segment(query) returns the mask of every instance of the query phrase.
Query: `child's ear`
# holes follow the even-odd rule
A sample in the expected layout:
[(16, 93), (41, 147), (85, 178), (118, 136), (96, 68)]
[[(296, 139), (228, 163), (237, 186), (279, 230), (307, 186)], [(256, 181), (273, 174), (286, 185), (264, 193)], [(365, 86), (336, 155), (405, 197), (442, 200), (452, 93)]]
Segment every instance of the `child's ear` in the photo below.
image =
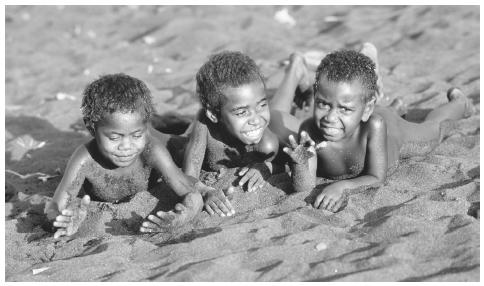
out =
[(208, 109), (207, 108), (205, 113), (208, 119), (214, 123), (217, 123), (218, 122), (218, 118), (217, 117), (211, 110)]
[(369, 118), (372, 114), (373, 113), (376, 101), (376, 99), (375, 97), (371, 97), (373, 98), (368, 102), (365, 105), (364, 114), (363, 112), (362, 121), (364, 122), (368, 121)]

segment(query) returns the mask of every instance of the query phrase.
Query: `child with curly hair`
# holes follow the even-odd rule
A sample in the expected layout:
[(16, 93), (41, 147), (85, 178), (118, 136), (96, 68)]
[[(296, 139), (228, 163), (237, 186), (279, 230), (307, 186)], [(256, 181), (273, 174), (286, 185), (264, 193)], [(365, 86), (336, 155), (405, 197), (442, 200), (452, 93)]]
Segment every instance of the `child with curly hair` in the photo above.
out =
[[(53, 221), (53, 226), (58, 228), (53, 237), (69, 236), (75, 233), (87, 215), (87, 208), (91, 199), (106, 202), (118, 203), (128, 200), (137, 193), (148, 189), (148, 180), (152, 172), (161, 177), (183, 201), (175, 206), (175, 211), (165, 212), (159, 211), (155, 216), (150, 214), (139, 230), (143, 232), (150, 232), (173, 228), (190, 220), (201, 211), (203, 202), (200, 193), (205, 188), (199, 181), (184, 174), (175, 164), (165, 146), (166, 140), (163, 134), (152, 128), (150, 120), (154, 110), (150, 91), (142, 81), (124, 74), (104, 75), (88, 85), (84, 91), (81, 108), (85, 125), (94, 138), (76, 149), (68, 162), (63, 178), (57, 187), (52, 200), (47, 203), (44, 211), (48, 219)], [(82, 186), (86, 194), (79, 204), (74, 201)]]
[[(291, 67), (285, 71), (287, 80), (271, 103), (271, 114), (276, 120), (271, 121), (271, 127), (287, 145), (283, 150), (291, 157), (293, 183), (296, 191), (305, 191), (314, 189), (316, 176), (337, 180), (320, 191), (312, 205), (316, 208), (322, 208), (335, 212), (343, 208), (349, 191), (362, 189), (382, 184), (386, 178), (388, 171), (396, 167), (399, 159), (432, 151), (452, 128), (452, 121), (470, 116), (472, 112), (472, 106), (470, 102), (458, 88), (448, 89), (447, 96), (449, 102), (431, 111), (421, 123), (408, 122), (401, 117), (398, 98), (390, 107), (375, 106), (375, 102), (379, 93), (378, 76), (376, 70), (376, 48), (367, 42), (361, 52), (346, 50), (337, 51), (329, 54), (321, 61), (316, 71), (314, 87), (314, 109), (312, 118), (301, 121), (289, 113), (295, 89), (307, 74), (303, 58), (296, 55), (291, 58)], [(299, 145), (295, 139), (294, 135), (299, 135)]]
[[(277, 136), (267, 128), (270, 120), (270, 115), (265, 88), (265, 83), (257, 65), (250, 57), (239, 52), (225, 51), (211, 56), (207, 62), (203, 64), (196, 75), (197, 86), (196, 91), (203, 106), (194, 123), (184, 155), (183, 171), (188, 175), (198, 178), (202, 169), (208, 171), (219, 171), (225, 168), (240, 168), (237, 174), (240, 178), (239, 185), (245, 186), (248, 192), (263, 188), (266, 178), (272, 173), (273, 169), (271, 162), (277, 154), (279, 146)], [(215, 193), (211, 192), (204, 194), (204, 205), (207, 212), (212, 215), (216, 213), (221, 216), (232, 215), (235, 211), (226, 196), (226, 192), (220, 190)], [(227, 192), (234, 191), (231, 186)]]

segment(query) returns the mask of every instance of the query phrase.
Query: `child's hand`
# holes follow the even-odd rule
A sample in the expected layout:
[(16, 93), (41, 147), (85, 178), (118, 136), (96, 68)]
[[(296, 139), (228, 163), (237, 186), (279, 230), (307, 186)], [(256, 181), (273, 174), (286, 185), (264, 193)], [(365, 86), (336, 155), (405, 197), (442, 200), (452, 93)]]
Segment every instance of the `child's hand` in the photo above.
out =
[(61, 214), (56, 217), (54, 223), (53, 221), (53, 226), (58, 227), (58, 229), (54, 235), (54, 239), (57, 239), (62, 236), (68, 236), (72, 235), (77, 232), (77, 231), (87, 215), (87, 208), (90, 203), (90, 197), (86, 194), (82, 199), (79, 207), (75, 208), (71, 206), (61, 211)]
[(270, 171), (268, 167), (263, 163), (256, 163), (248, 167), (243, 167), (237, 174), (241, 178), (239, 182), (239, 186), (242, 186), (247, 183), (247, 191), (250, 192), (263, 188), (265, 184), (265, 179), (270, 176)]
[(206, 186), (210, 189), (205, 192), (204, 199), (204, 208), (210, 215), (214, 215), (216, 212), (220, 216), (230, 216), (236, 213), (230, 202), (228, 198), (234, 191), (234, 187), (230, 187), (226, 190), (217, 190), (213, 188)]
[(303, 164), (307, 162), (309, 158), (315, 155), (315, 143), (304, 130), (303, 132), (302, 130), (300, 139), (298, 145), (293, 135), (290, 135), (289, 138), (290, 148), (284, 146), (283, 151), (290, 156), (294, 163), (299, 164)]
[(345, 207), (347, 203), (347, 195), (345, 189), (342, 185), (341, 181), (332, 184), (323, 189), (323, 191), (317, 196), (313, 205), (315, 208), (324, 209), (328, 210), (332, 212), (336, 212)]

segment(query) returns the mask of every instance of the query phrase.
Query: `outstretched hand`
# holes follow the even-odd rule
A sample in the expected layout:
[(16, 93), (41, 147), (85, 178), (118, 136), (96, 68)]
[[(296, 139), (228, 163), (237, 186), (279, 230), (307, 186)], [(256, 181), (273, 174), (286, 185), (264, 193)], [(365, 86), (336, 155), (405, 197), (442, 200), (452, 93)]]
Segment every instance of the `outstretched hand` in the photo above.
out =
[[(54, 235), (54, 239), (58, 239), (62, 236), (70, 236), (77, 232), (77, 231), (87, 215), (88, 210), (88, 206), (90, 203), (90, 197), (86, 194), (82, 199), (79, 206), (75, 207), (71, 206), (61, 211), (61, 214), (55, 217), (55, 221), (53, 222), (53, 226), (58, 228)], [(49, 217), (49, 212), (47, 212), (47, 216)]]
[(294, 163), (298, 164), (302, 164), (307, 163), (308, 159), (315, 155), (315, 143), (305, 131), (302, 131), (300, 136), (299, 145), (296, 141), (293, 135), (289, 135), (289, 141), (290, 147), (284, 147), (283, 150), (286, 154), (288, 154)]
[(195, 217), (200, 211), (202, 207), (202, 199), (200, 194), (194, 192), (186, 195), (182, 203), (177, 203), (173, 210), (167, 212), (161, 211), (155, 212), (157, 213), (153, 215), (149, 215), (145, 221), (142, 224), (140, 228), (140, 232), (144, 233), (165, 232), (171, 232), (175, 229), (187, 223)]

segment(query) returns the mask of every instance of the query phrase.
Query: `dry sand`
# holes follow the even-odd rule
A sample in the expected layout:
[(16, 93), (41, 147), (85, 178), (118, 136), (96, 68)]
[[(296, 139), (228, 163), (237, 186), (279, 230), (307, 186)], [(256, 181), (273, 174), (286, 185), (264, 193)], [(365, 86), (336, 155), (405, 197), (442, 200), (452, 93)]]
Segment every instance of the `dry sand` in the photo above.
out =
[[(390, 7), (306, 6), (288, 7), (288, 12), (296, 21), (295, 27), (277, 22), (273, 15), (283, 7), (258, 7), (102, 7), (25, 7), (7, 6), (6, 11), (6, 168), (5, 179), (5, 276), (7, 281), (385, 281), (480, 281), (479, 235), (480, 136), (479, 7), (446, 7), (408, 6)], [(160, 113), (175, 110), (184, 115), (193, 116), (199, 106), (194, 93), (194, 74), (209, 54), (226, 49), (241, 50), (255, 59), (266, 76), (269, 96), (273, 94), (281, 79), (282, 69), (278, 64), (294, 51), (329, 51), (343, 47), (356, 48), (366, 40), (378, 46), (386, 98), (382, 104), (400, 95), (411, 108), (408, 119), (421, 121), (429, 110), (445, 102), (445, 91), (452, 86), (459, 86), (473, 102), (477, 112), (469, 118), (457, 121), (458, 130), (429, 155), (405, 160), (383, 187), (352, 196), (345, 210), (336, 214), (314, 209), (307, 204), (311, 193), (289, 195), (290, 181), (286, 174), (271, 177), (267, 189), (254, 193), (237, 192), (233, 200), (237, 213), (231, 218), (209, 217), (205, 212), (191, 225), (172, 235), (141, 235), (135, 232), (142, 218), (156, 208), (169, 209), (177, 200), (161, 183), (150, 192), (138, 194), (131, 202), (117, 205), (93, 203), (86, 223), (75, 236), (55, 242), (42, 226), (42, 210), (46, 199), (52, 195), (61, 178), (38, 175), (18, 176), (39, 172), (53, 176), (61, 174), (73, 149), (90, 138), (83, 129), (79, 106), (83, 87), (101, 74), (123, 72), (148, 82)], [(229, 175), (217, 185), (227, 185), (233, 177)], [(301, 111), (298, 116), (309, 116)]]

